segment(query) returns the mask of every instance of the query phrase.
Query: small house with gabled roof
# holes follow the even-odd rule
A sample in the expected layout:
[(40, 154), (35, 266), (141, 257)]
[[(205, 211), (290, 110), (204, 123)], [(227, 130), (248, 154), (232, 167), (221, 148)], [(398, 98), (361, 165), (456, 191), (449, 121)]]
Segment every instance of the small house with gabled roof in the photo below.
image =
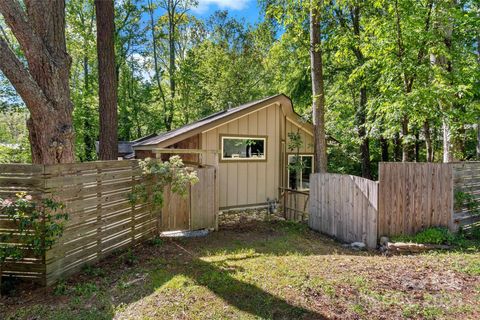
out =
[[(224, 110), (177, 129), (144, 139), (133, 144), (136, 158), (153, 157), (167, 159), (169, 155), (181, 153), (185, 162), (217, 166), (219, 208), (223, 210), (237, 208), (256, 207), (266, 205), (269, 200), (280, 199), (284, 189), (309, 190), (309, 177), (313, 170), (313, 126), (302, 119), (294, 110), (291, 100), (282, 93), (271, 97)], [(299, 155), (305, 165), (301, 174), (289, 169), (289, 164), (295, 155)], [(289, 148), (289, 133), (295, 133), (302, 141), (300, 148), (293, 150)]]

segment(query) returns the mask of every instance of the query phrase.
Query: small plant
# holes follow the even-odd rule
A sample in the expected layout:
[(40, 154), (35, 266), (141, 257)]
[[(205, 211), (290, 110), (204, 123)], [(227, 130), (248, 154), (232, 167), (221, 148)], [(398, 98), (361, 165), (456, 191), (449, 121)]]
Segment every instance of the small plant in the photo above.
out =
[[(142, 170), (142, 174), (145, 178), (146, 182), (135, 186), (129, 196), (130, 202), (134, 204), (141, 202), (146, 202), (150, 199), (155, 207), (160, 207), (163, 205), (163, 196), (164, 188), (170, 184), (172, 192), (185, 197), (188, 193), (188, 187), (198, 182), (198, 178), (196, 172), (186, 167), (179, 156), (172, 156), (169, 160), (164, 162), (149, 158), (139, 163)], [(152, 190), (147, 190), (149, 186)]]
[(103, 269), (99, 268), (89, 264), (87, 264), (82, 268), (84, 273), (90, 276), (101, 277), (105, 275), (105, 273)]
[(154, 237), (150, 242), (151, 245), (158, 247), (162, 246), (164, 244), (164, 240), (157, 236), (158, 237)]
[(89, 297), (90, 296), (94, 293), (98, 291), (98, 289), (95, 283), (81, 283), (76, 286), (75, 285), (74, 292), (79, 296), (85, 296)]
[(43, 256), (46, 250), (52, 247), (53, 245), (63, 233), (63, 224), (68, 218), (68, 214), (63, 212), (64, 205), (51, 199), (44, 199), (39, 202), (33, 201), (33, 197), (24, 193), (17, 193), (14, 198), (0, 199), (0, 213), (6, 216), (7, 219), (12, 221), (14, 226), (10, 231), (0, 234), (0, 283), (1, 281), (1, 271), (3, 263), (8, 260), (19, 260), (23, 259), (25, 252), (30, 251), (39, 257)]
[(456, 212), (466, 209), (469, 214), (474, 214), (472, 215), (480, 214), (480, 205), (473, 195), (470, 193), (462, 191), (456, 191), (454, 195), (454, 208)]
[(56, 285), (53, 292), (56, 296), (64, 295), (67, 293), (68, 289), (67, 283), (62, 278)]
[(453, 244), (457, 241), (459, 236), (455, 235), (446, 228), (440, 227), (432, 227), (434, 228), (429, 228), (422, 231), (412, 236), (407, 236), (403, 235), (401, 236), (393, 237), (392, 240), (398, 242), (408, 242), (426, 244), (439, 244), (437, 245), (444, 244), (449, 245)]
[[(289, 151), (295, 151), (295, 155), (293, 157), (293, 161), (289, 162), (288, 167), (289, 170), (295, 173), (295, 177), (300, 177), (303, 171), (306, 166), (305, 162), (302, 159), (300, 155), (300, 148), (304, 145), (300, 135), (299, 131), (295, 132), (289, 132), (288, 135), (289, 140), (288, 147)], [(296, 180), (292, 185), (293, 190), (299, 187)]]
[(131, 249), (128, 249), (128, 250), (124, 257), (124, 263), (130, 266), (131, 266), (135, 265), (138, 261), (138, 258)]

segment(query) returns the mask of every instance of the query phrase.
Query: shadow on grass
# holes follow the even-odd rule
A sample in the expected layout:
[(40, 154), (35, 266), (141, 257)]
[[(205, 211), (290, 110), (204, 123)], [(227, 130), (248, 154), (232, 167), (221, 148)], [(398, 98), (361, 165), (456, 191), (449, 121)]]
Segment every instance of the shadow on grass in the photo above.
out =
[[(77, 276), (66, 285), (70, 288), (58, 297), (51, 292), (47, 295), (39, 293), (36, 302), (34, 295), (27, 309), (24, 303), (20, 306), (11, 305), (9, 310), (14, 310), (12, 318), (16, 319), (31, 318), (37, 316), (41, 318), (66, 319), (80, 318), (87, 319), (113, 319), (119, 310), (142, 300), (177, 276), (184, 276), (198, 285), (206, 288), (229, 305), (259, 318), (268, 319), (325, 319), (321, 314), (297, 305), (293, 302), (272, 294), (253, 284), (237, 279), (234, 274), (244, 272), (242, 267), (228, 265), (229, 262), (268, 256), (300, 255), (304, 256), (315, 255), (344, 254), (353, 255), (366, 254), (345, 250), (332, 240), (310, 231), (303, 225), (284, 222), (262, 222), (252, 228), (225, 230), (214, 233), (205, 238), (168, 240), (159, 247), (145, 245), (131, 252), (137, 256), (137, 262), (126, 264), (124, 260), (132, 260), (131, 253), (105, 259), (93, 267), (107, 274), (101, 276), (84, 274)], [(200, 256), (223, 256), (234, 255), (243, 251), (248, 252), (247, 257), (228, 256), (211, 262), (203, 261)], [(147, 277), (137, 282), (133, 277), (138, 278), (141, 273)], [(22, 297), (15, 297), (11, 301), (20, 301)], [(257, 272), (256, 277), (265, 276)], [(265, 277), (264, 282), (272, 281)], [(127, 284), (123, 288), (124, 279)], [(158, 297), (162, 300), (162, 293)]]
[[(238, 267), (232, 267), (226, 268), (225, 261), (213, 262), (208, 262), (204, 261), (187, 251), (190, 257), (184, 263), (178, 265), (172, 277), (179, 273), (191, 279), (197, 284), (207, 288), (230, 305), (259, 318), (270, 319), (326, 319), (322, 315), (299, 306), (296, 306), (281, 298), (273, 295), (254, 285), (234, 278), (231, 274), (241, 271)], [(171, 242), (182, 250), (186, 251), (182, 246), (174, 241)], [(233, 259), (237, 261), (241, 259)], [(170, 279), (163, 279), (167, 281)]]

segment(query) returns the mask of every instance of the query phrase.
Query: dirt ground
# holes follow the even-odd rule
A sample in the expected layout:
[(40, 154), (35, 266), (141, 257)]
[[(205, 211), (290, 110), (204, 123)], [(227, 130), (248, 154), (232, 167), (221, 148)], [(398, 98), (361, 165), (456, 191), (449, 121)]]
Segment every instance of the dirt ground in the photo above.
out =
[(202, 238), (180, 239), (159, 239), (113, 256), (92, 266), (85, 267), (82, 273), (47, 289), (19, 286), (7, 296), (0, 299), (0, 318), (10, 319), (411, 319), (480, 319), (480, 254), (477, 250), (457, 252), (434, 252), (418, 255), (386, 256), (376, 252), (360, 252), (347, 249), (331, 239), (309, 230), (303, 225), (279, 221), (253, 222), (229, 227)]

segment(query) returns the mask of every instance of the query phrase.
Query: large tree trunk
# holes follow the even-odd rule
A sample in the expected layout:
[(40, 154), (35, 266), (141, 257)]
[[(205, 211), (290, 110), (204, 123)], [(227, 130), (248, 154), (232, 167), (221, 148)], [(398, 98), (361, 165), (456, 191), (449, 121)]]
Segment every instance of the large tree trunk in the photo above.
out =
[(393, 140), (393, 145), (394, 143), (393, 150), (393, 155), (394, 161), (396, 161), (397, 162), (402, 160), (402, 141), (399, 133), (395, 133)]
[(381, 161), (386, 162), (390, 161), (389, 160), (389, 143), (387, 139), (385, 137), (381, 136), (380, 137), (381, 156)]
[(101, 160), (116, 160), (118, 156), (118, 134), (117, 129), (118, 125), (117, 106), (116, 65), (115, 67), (114, 38), (115, 29), (114, 22), (114, 5), (113, 0), (95, 0), (97, 23), (97, 50), (98, 62), (99, 84), (99, 108), (100, 118), (99, 149), (99, 156)]
[(323, 68), (321, 44), (321, 34), (320, 23), (321, 19), (320, 14), (320, 8), (323, 4), (323, 0), (311, 0), (310, 17), (310, 48), (311, 66), (312, 88), (312, 95), (313, 101), (312, 106), (312, 110), (314, 129), (314, 144), (315, 172), (319, 172), (323, 173), (327, 172), (327, 149), (325, 127), (325, 98), (324, 89)]
[(74, 162), (74, 136), (72, 122), (73, 105), (70, 99), (69, 76), (71, 60), (66, 51), (65, 36), (65, 3), (61, 0), (47, 0), (41, 1), (25, 0), (25, 9), (15, 0), (0, 0), (0, 12), (17, 40), (28, 64), (28, 70), (16, 56), (8, 44), (7, 40), (0, 36), (0, 68), (16, 90), (25, 103), (30, 112), (30, 117), (27, 122), (33, 162), (41, 164), (67, 163)]
[(433, 147), (432, 143), (430, 125), (428, 119), (424, 123), (424, 134), (425, 138), (426, 154), (426, 161), (429, 162), (433, 162)]

